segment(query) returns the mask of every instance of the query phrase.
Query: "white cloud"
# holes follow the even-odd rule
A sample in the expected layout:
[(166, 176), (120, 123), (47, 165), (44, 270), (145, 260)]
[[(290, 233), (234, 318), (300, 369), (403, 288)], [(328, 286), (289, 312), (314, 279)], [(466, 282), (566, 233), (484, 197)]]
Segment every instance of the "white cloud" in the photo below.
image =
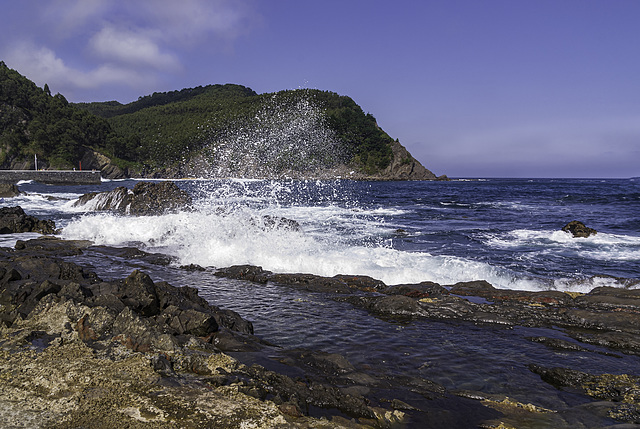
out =
[(147, 18), (150, 26), (161, 31), (163, 36), (168, 42), (183, 43), (192, 43), (200, 41), (204, 37), (214, 36), (227, 40), (232, 40), (248, 32), (258, 19), (246, 0), (182, 0), (178, 3), (174, 0), (147, 0), (147, 1), (135, 4), (142, 6), (142, 10), (136, 7), (137, 13), (142, 12)]
[(144, 74), (129, 69), (108, 64), (99, 66), (89, 71), (84, 71), (70, 67), (50, 49), (45, 47), (38, 47), (26, 42), (17, 45), (7, 53), (7, 65), (23, 73), (31, 80), (42, 86), (47, 82), (54, 92), (60, 92), (64, 94), (72, 91), (74, 87), (84, 89), (97, 88), (106, 84), (126, 84), (133, 87), (150, 83), (150, 78)]
[(104, 60), (132, 66), (149, 66), (157, 69), (174, 71), (180, 69), (180, 63), (174, 55), (162, 52), (159, 47), (150, 35), (128, 31), (122, 31), (110, 26), (106, 26), (90, 39), (89, 45), (92, 51)]
[(0, 33), (4, 23), (17, 19), (17, 24), (0, 39), (0, 57), (10, 66), (40, 85), (48, 83), (53, 92), (61, 92), (72, 99), (85, 89), (94, 89), (99, 91), (84, 91), (82, 98), (91, 98), (91, 93), (126, 93), (125, 88), (135, 88), (138, 95), (158, 88), (158, 84), (171, 76), (184, 72), (186, 68), (180, 61), (189, 51), (204, 55), (229, 48), (234, 40), (250, 31), (257, 18), (252, 4), (255, 0), (51, 0), (16, 2), (16, 7), (7, 9), (7, 14), (0, 15)]
[(86, 25), (95, 25), (96, 21), (107, 12), (113, 3), (108, 0), (54, 0), (48, 4), (44, 2), (40, 3), (41, 7), (39, 9), (42, 23), (45, 27), (49, 27), (58, 37), (65, 38), (73, 37), (80, 28)]

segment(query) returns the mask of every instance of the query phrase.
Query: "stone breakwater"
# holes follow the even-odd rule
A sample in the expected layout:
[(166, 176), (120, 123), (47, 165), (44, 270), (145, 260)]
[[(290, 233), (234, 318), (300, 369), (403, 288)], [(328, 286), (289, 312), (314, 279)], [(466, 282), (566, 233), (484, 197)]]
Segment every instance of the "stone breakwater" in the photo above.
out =
[(44, 171), (28, 170), (0, 170), (0, 183), (5, 183), (14, 184), (20, 181), (24, 181), (33, 180), (44, 184), (57, 185), (92, 185), (101, 183), (101, 173), (98, 171), (61, 171), (48, 170)]

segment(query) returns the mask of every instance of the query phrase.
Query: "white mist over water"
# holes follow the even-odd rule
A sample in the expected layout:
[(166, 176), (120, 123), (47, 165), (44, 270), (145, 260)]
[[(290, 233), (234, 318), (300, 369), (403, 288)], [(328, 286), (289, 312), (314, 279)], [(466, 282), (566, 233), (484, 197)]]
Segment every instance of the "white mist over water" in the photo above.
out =
[[(347, 152), (343, 144), (326, 122), (326, 116), (323, 110), (315, 101), (310, 93), (303, 96), (294, 96), (290, 93), (276, 94), (264, 100), (260, 110), (252, 118), (248, 118), (224, 131), (220, 136), (218, 131), (210, 137), (211, 142), (204, 152), (201, 161), (208, 165), (202, 167), (207, 178), (238, 177), (250, 178), (312, 176), (315, 171), (330, 168), (346, 159)], [(206, 123), (203, 128), (208, 129)]]

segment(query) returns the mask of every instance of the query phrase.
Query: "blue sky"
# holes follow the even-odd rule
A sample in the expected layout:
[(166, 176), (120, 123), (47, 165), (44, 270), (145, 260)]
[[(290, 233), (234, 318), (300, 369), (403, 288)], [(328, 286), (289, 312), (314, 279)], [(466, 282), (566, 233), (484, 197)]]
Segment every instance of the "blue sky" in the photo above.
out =
[(217, 83), (242, 83), (260, 93), (297, 88), (318, 88), (349, 96), (378, 119), (378, 124), (434, 173), (458, 177), (640, 177), (640, 1), (630, 0), (321, 0), (0, 0), (0, 60), (42, 86), (47, 82), (53, 93), (60, 92), (70, 101), (132, 101), (145, 94)]

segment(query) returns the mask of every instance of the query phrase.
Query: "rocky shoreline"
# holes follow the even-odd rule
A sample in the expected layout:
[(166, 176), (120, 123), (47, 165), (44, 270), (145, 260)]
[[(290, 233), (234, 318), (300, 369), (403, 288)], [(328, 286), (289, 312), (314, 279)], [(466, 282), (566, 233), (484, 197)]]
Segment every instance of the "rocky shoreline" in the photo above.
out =
[[(345, 393), (336, 387), (316, 381), (305, 383), (256, 365), (246, 366), (225, 352), (245, 350), (258, 350), (266, 344), (253, 335), (253, 326), (233, 311), (220, 309), (207, 303), (192, 286), (175, 287), (163, 282), (156, 282), (137, 269), (126, 278), (116, 281), (103, 281), (94, 273), (61, 258), (80, 254), (90, 243), (43, 238), (17, 242), (15, 249), (0, 248), (1, 291), (0, 295), (1, 351), (0, 424), (12, 427), (144, 427), (222, 427), (386, 427), (401, 418), (401, 412), (368, 406), (364, 398)], [(334, 414), (330, 420), (309, 417), (309, 406), (339, 410), (360, 419), (359, 423)]]
[[(354, 367), (343, 355), (306, 350), (280, 350), (278, 363), (268, 357), (277, 345), (268, 344), (253, 333), (253, 325), (233, 311), (221, 309), (199, 296), (196, 285), (175, 286), (155, 280), (138, 268), (124, 278), (103, 281), (90, 267), (74, 262), (76, 257), (88, 252), (163, 265), (172, 263), (169, 257), (132, 248), (109, 248), (82, 241), (67, 241), (46, 236), (16, 243), (15, 248), (0, 248), (0, 420), (4, 427), (241, 427), (359, 428), (446, 427), (456, 410), (468, 416), (464, 427), (602, 427), (603, 420), (613, 427), (640, 423), (640, 369), (631, 367), (626, 374), (587, 373), (580, 368), (528, 365), (529, 371), (554, 388), (570, 391), (583, 398), (580, 405), (554, 409), (517, 401), (506, 396), (466, 390), (452, 391), (429, 379), (388, 380)], [(369, 312), (374, 317), (393, 323), (410, 324), (417, 320), (446, 321), (464, 330), (467, 325), (482, 329), (528, 327), (545, 328), (564, 333), (570, 340), (541, 335), (526, 337), (527, 341), (566, 353), (605, 353), (611, 357), (640, 356), (640, 290), (635, 279), (618, 279), (626, 288), (597, 287), (585, 295), (555, 291), (531, 292), (496, 289), (484, 280), (445, 285), (430, 282), (391, 286), (370, 277), (344, 275), (325, 277), (308, 274), (281, 274), (246, 265), (215, 270), (215, 275), (256, 285), (271, 283), (315, 293)], [(12, 233), (34, 231), (51, 234), (55, 226), (31, 217), (16, 208), (5, 208), (2, 217)], [(420, 409), (406, 402), (397, 392), (399, 382), (424, 400)], [(159, 209), (153, 194), (144, 197), (151, 212)], [(600, 419), (597, 425), (589, 425), (589, 416)], [(165, 192), (176, 191), (169, 185), (162, 185)], [(196, 265), (181, 270), (205, 270)], [(135, 205), (134, 193), (125, 195)]]

